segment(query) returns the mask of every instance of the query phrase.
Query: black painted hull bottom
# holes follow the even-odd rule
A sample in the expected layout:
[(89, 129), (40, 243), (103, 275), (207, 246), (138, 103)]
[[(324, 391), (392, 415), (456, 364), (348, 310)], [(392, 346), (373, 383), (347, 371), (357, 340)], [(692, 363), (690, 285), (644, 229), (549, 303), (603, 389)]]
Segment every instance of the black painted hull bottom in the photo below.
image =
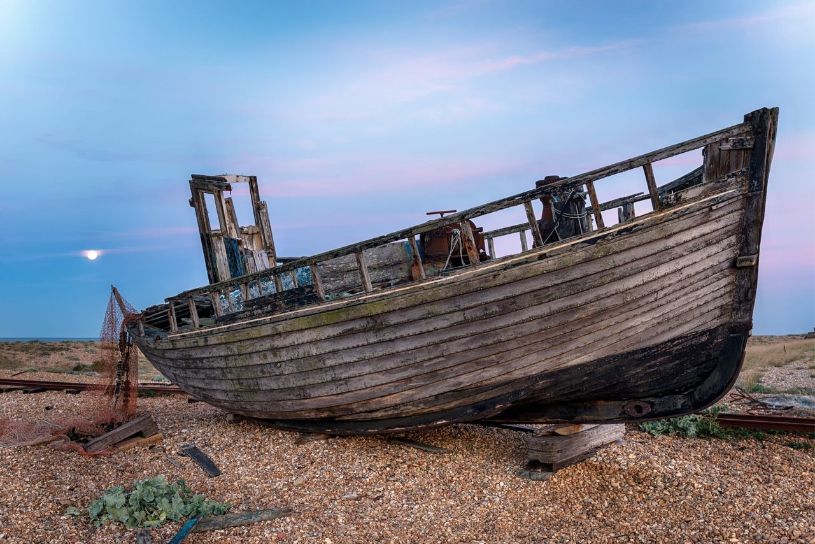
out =
[[(698, 411), (715, 403), (733, 386), (742, 364), (750, 327), (725, 325), (678, 337), (660, 345), (619, 354), (572, 367), (545, 372), (533, 378), (490, 387), (496, 390), (512, 391), (464, 407), (405, 417), (365, 420), (361, 419), (263, 420), (266, 424), (289, 430), (343, 435), (397, 432), (411, 429), (485, 420), (506, 423), (619, 423), (682, 415)], [(437, 396), (435, 402), (443, 403), (446, 397), (462, 397), (460, 390)], [(466, 391), (472, 397), (486, 391), (478, 388)]]

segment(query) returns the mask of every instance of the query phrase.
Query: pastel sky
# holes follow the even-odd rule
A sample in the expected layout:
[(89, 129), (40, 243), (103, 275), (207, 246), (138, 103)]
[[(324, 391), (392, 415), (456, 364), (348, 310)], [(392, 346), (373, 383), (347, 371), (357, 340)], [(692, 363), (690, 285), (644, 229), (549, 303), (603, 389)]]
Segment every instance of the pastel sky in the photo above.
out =
[[(0, 220), (0, 337), (97, 337), (112, 282), (135, 307), (144, 308), (180, 291), (207, 283), (193, 212), (187, 203), (189, 173), (257, 174), (269, 207), (279, 255), (306, 255), (424, 221), (427, 210), (466, 207), (525, 190), (547, 174), (573, 175), (739, 122), (745, 113), (764, 106), (780, 106), (780, 124), (767, 205), (754, 333), (763, 334), (802, 332), (815, 327), (815, 2), (697, 1), (627, 1), (273, 2), (0, 0)], [(601, 197), (610, 198), (645, 189), (639, 171), (600, 186)], [(656, 165), (657, 181), (664, 182), (697, 166), (698, 152)], [(105, 251), (95, 262), (83, 258), (80, 251), (95, 248)], [(524, 213), (518, 210), (505, 221), (520, 222)]]

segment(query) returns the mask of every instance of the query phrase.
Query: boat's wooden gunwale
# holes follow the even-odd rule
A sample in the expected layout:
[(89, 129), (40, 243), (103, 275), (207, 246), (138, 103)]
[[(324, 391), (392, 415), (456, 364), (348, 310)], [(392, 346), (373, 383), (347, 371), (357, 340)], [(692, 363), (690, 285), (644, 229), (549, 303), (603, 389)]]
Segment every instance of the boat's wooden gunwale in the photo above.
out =
[[(372, 342), (360, 342), (351, 347), (335, 346), (335, 351), (297, 360), (291, 359), (243, 364), (249, 355), (243, 354), (230, 357), (230, 364), (225, 366), (221, 359), (214, 365), (200, 365), (201, 359), (189, 360), (179, 365), (162, 357), (163, 366), (195, 373), (204, 378), (212, 378), (234, 372), (246, 373), (250, 368), (270, 366), (262, 370), (264, 376), (268, 377), (293, 374), (356, 362), (363, 363), (368, 360), (384, 356), (401, 356), (408, 348), (396, 351), (389, 347), (384, 353), (367, 355), (382, 345), (390, 345), (393, 341), (421, 335), (422, 343), (408, 349), (417, 349), (442, 342), (448, 342), (527, 322), (531, 319), (541, 317), (535, 306), (560, 299), (559, 304), (564, 304), (568, 298), (592, 289), (596, 290), (591, 296), (579, 298), (575, 304), (563, 309), (568, 309), (583, 305), (606, 294), (602, 287), (640, 271), (652, 268), (657, 264), (667, 264), (686, 253), (708, 248), (711, 244), (735, 235), (735, 230), (725, 228), (728, 222), (706, 223), (702, 237), (692, 230), (682, 231), (681, 238), (685, 241), (681, 244), (669, 244), (667, 240), (659, 240), (659, 244), (666, 243), (665, 249), (651, 253), (658, 256), (656, 261), (633, 260), (623, 267), (606, 266), (604, 276), (588, 275), (569, 284), (568, 289), (556, 289), (557, 285), (545, 286), (537, 293), (512, 297), (516, 302), (514, 318), (507, 298), (497, 302), (493, 314), (487, 313), (472, 315), (459, 314), (459, 319), (450, 324), (456, 329), (450, 332), (443, 328), (441, 323), (434, 321), (430, 325), (433, 330), (425, 333), (421, 330), (411, 330), (411, 334), (392, 339), (387, 337), (381, 329), (376, 331), (381, 338)], [(350, 350), (345, 357), (338, 358), (338, 352)], [(550, 310), (549, 316), (557, 311), (555, 306)], [(728, 220), (734, 224), (737, 218)], [(279, 353), (281, 358), (287, 354)]]
[[(211, 356), (223, 356), (238, 351), (229, 351), (231, 346), (247, 340), (254, 341), (252, 351), (262, 351), (281, 348), (301, 343), (341, 336), (347, 329), (350, 333), (384, 325), (382, 312), (398, 316), (399, 322), (408, 321), (411, 306), (418, 306), (419, 302), (444, 304), (444, 308), (452, 310), (464, 303), (455, 300), (477, 290), (483, 292), (492, 287), (498, 282), (508, 284), (549, 273), (557, 273), (558, 269), (587, 258), (601, 258), (597, 248), (603, 246), (606, 254), (634, 247), (642, 243), (643, 231), (653, 229), (647, 240), (659, 239), (674, 228), (669, 221), (662, 221), (636, 230), (632, 225), (632, 230), (623, 236), (611, 236), (590, 246), (578, 248), (571, 252), (548, 256), (544, 259), (524, 262), (510, 269), (501, 269), (499, 277), (494, 270), (485, 277), (426, 288), (419, 292), (401, 291), (393, 295), (394, 300), (377, 300), (381, 313), (372, 315), (371, 307), (361, 307), (347, 308), (343, 313), (344, 320), (319, 326), (307, 320), (303, 323), (277, 323), (273, 325), (259, 325), (249, 330), (225, 332), (208, 337), (205, 343), (172, 340), (171, 345), (161, 347), (147, 343), (145, 347), (168, 351), (170, 358), (190, 358), (199, 356), (203, 349), (210, 350)], [(693, 222), (693, 217), (684, 217), (707, 213), (714, 219), (738, 206), (739, 198), (732, 195), (732, 201), (723, 200), (716, 203), (725, 205), (713, 210), (704, 206), (691, 210), (684, 210), (683, 217), (676, 217), (675, 221)], [(407, 298), (400, 296), (414, 292), (416, 298)], [(304, 330), (309, 323), (317, 330), (311, 331)], [(298, 335), (286, 334), (299, 331)]]

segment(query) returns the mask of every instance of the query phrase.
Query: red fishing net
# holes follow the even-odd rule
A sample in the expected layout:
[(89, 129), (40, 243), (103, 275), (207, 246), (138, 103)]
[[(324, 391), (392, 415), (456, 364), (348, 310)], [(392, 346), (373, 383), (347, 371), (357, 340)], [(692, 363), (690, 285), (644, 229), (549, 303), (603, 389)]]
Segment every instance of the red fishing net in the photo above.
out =
[[(96, 375), (83, 378), (82, 383), (91, 385), (80, 396), (78, 404), (63, 410), (53, 410), (42, 406), (35, 409), (20, 407), (19, 414), (13, 407), (9, 416), (0, 417), (0, 447), (8, 447), (50, 443), (58, 447), (82, 451), (82, 443), (115, 427), (135, 415), (137, 404), (138, 369), (139, 352), (126, 330), (128, 323), (138, 315), (134, 308), (127, 303), (113, 286), (101, 330), (99, 342), (99, 359), (94, 365)], [(70, 384), (66, 382), (66, 389), (70, 389)]]

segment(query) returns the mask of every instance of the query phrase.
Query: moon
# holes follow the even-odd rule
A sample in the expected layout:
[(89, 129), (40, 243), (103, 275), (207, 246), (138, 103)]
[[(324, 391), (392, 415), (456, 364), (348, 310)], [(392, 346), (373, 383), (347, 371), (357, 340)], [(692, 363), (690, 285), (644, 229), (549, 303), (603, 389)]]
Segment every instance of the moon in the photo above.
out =
[(96, 250), (88, 250), (85, 252), (85, 256), (88, 260), (92, 261), (95, 261), (100, 255), (100, 251)]

